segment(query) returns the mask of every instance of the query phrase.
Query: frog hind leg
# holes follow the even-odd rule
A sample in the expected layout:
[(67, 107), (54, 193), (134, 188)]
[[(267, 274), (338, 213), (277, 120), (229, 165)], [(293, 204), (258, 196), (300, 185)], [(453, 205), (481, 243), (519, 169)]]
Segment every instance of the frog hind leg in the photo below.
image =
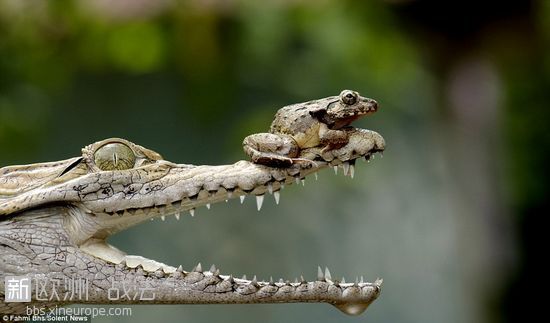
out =
[(243, 142), (243, 148), (246, 154), (251, 158), (252, 162), (272, 167), (288, 167), (298, 162), (302, 162), (305, 161), (296, 157), (300, 154), (300, 149), (298, 145), (292, 137), (284, 135), (269, 133), (257, 133), (246, 137)]

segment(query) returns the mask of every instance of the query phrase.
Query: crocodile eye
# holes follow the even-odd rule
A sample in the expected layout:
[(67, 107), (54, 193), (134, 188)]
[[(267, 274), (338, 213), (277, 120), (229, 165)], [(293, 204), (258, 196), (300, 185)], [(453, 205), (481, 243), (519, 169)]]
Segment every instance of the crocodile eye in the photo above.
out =
[(348, 105), (352, 105), (356, 103), (357, 101), (357, 94), (353, 92), (348, 90), (344, 90), (341, 94), (341, 101)]
[(123, 170), (130, 169), (134, 167), (136, 161), (136, 157), (133, 151), (126, 145), (122, 143), (109, 143), (97, 149), (94, 155), (94, 161), (97, 166), (102, 170), (106, 171), (111, 170)]

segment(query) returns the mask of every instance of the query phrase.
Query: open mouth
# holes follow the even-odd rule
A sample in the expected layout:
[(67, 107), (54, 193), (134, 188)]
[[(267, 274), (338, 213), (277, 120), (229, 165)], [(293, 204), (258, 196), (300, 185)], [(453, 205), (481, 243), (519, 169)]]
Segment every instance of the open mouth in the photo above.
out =
[[(316, 177), (316, 172), (323, 168), (330, 167), (337, 173), (341, 170), (344, 175), (353, 178), (355, 174), (355, 162), (363, 157), (367, 162), (384, 149), (383, 145), (372, 144), (366, 148), (360, 137), (356, 141), (350, 140), (351, 147), (356, 144), (356, 148), (350, 149), (349, 145), (344, 149), (327, 153), (318, 160), (316, 166), (305, 168), (298, 166), (285, 169), (270, 169), (270, 175), (262, 177), (261, 182), (249, 186), (241, 182), (235, 184), (229, 181), (219, 184), (204, 185), (179, 199), (171, 199), (148, 207), (130, 208), (100, 212), (92, 212), (94, 216), (89, 216), (91, 211), (84, 209), (75, 210), (72, 214), (75, 219), (72, 223), (92, 221), (101, 228), (90, 237), (78, 244), (80, 249), (86, 253), (137, 275), (180, 280), (202, 292), (214, 295), (226, 295), (221, 300), (227, 303), (288, 302), (326, 302), (332, 304), (345, 313), (355, 315), (362, 313), (379, 294), (382, 280), (378, 279), (373, 283), (365, 282), (362, 277), (350, 281), (333, 279), (329, 269), (318, 268), (317, 280), (307, 281), (302, 277), (291, 280), (259, 281), (256, 277), (248, 278), (244, 276), (239, 278), (222, 274), (214, 265), (206, 270), (200, 263), (189, 271), (140, 256), (127, 254), (106, 242), (106, 238), (112, 234), (134, 224), (150, 219), (159, 219), (163, 221), (169, 216), (174, 216), (177, 221), (184, 215), (194, 216), (194, 210), (199, 207), (205, 207), (209, 209), (211, 204), (238, 197), (242, 203), (247, 195), (254, 196), (258, 211), (262, 207), (265, 195), (272, 196), (277, 204), (280, 200), (281, 192), (288, 185), (304, 183), (306, 176), (312, 175)], [(220, 166), (195, 166), (200, 174), (207, 177), (209, 173), (231, 172), (230, 168), (225, 169)], [(248, 162), (240, 161), (240, 170), (250, 168), (251, 175), (261, 169), (263, 173), (267, 167)], [(186, 171), (193, 170), (188, 167)], [(241, 175), (238, 180), (243, 180)]]

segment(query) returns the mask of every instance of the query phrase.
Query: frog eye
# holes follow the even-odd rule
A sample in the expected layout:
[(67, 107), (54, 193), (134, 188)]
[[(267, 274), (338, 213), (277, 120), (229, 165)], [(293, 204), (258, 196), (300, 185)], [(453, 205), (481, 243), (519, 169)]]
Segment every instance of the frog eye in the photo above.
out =
[(136, 157), (132, 149), (126, 145), (122, 143), (109, 143), (104, 145), (97, 149), (94, 155), (94, 161), (97, 166), (103, 171), (114, 170), (125, 170), (130, 169), (134, 167), (136, 161)]
[(352, 105), (356, 103), (358, 98), (356, 93), (352, 91), (348, 90), (344, 90), (340, 95), (342, 102), (348, 105)]

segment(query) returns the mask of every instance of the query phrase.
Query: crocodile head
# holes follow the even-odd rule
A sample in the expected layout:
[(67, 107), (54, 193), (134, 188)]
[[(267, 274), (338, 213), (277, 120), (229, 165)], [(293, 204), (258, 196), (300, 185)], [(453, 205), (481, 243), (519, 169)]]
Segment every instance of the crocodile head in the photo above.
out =
[[(94, 143), (82, 149), (82, 156), (61, 161), (20, 166), (10, 166), (0, 169), (0, 245), (3, 249), (0, 270), (4, 275), (76, 275), (88, 277), (96, 288), (90, 297), (92, 303), (114, 303), (103, 294), (112, 284), (125, 280), (139, 281), (156, 290), (157, 297), (153, 303), (244, 303), (267, 302), (329, 302), (349, 314), (360, 314), (378, 295), (381, 281), (348, 283), (331, 280), (330, 273), (321, 271), (317, 281), (275, 282), (240, 279), (220, 274), (218, 270), (203, 271), (200, 265), (189, 271), (138, 256), (130, 256), (105, 241), (109, 236), (133, 225), (154, 218), (162, 218), (172, 215), (179, 219), (181, 214), (194, 214), (195, 208), (237, 197), (255, 196), (259, 211), (266, 194), (272, 195), (278, 204), (282, 189), (328, 166), (342, 167), (345, 173), (353, 176), (355, 160), (362, 157), (369, 159), (371, 155), (384, 149), (384, 140), (377, 132), (349, 128), (349, 142), (345, 147), (327, 152), (316, 146), (318, 159), (311, 166), (295, 165), (285, 168), (273, 168), (244, 161), (229, 165), (205, 166), (172, 163), (163, 159), (160, 154), (123, 139), (113, 138)], [(105, 276), (121, 277), (111, 281), (105, 277), (98, 278), (97, 268), (104, 270)], [(65, 255), (59, 258), (60, 249)]]

